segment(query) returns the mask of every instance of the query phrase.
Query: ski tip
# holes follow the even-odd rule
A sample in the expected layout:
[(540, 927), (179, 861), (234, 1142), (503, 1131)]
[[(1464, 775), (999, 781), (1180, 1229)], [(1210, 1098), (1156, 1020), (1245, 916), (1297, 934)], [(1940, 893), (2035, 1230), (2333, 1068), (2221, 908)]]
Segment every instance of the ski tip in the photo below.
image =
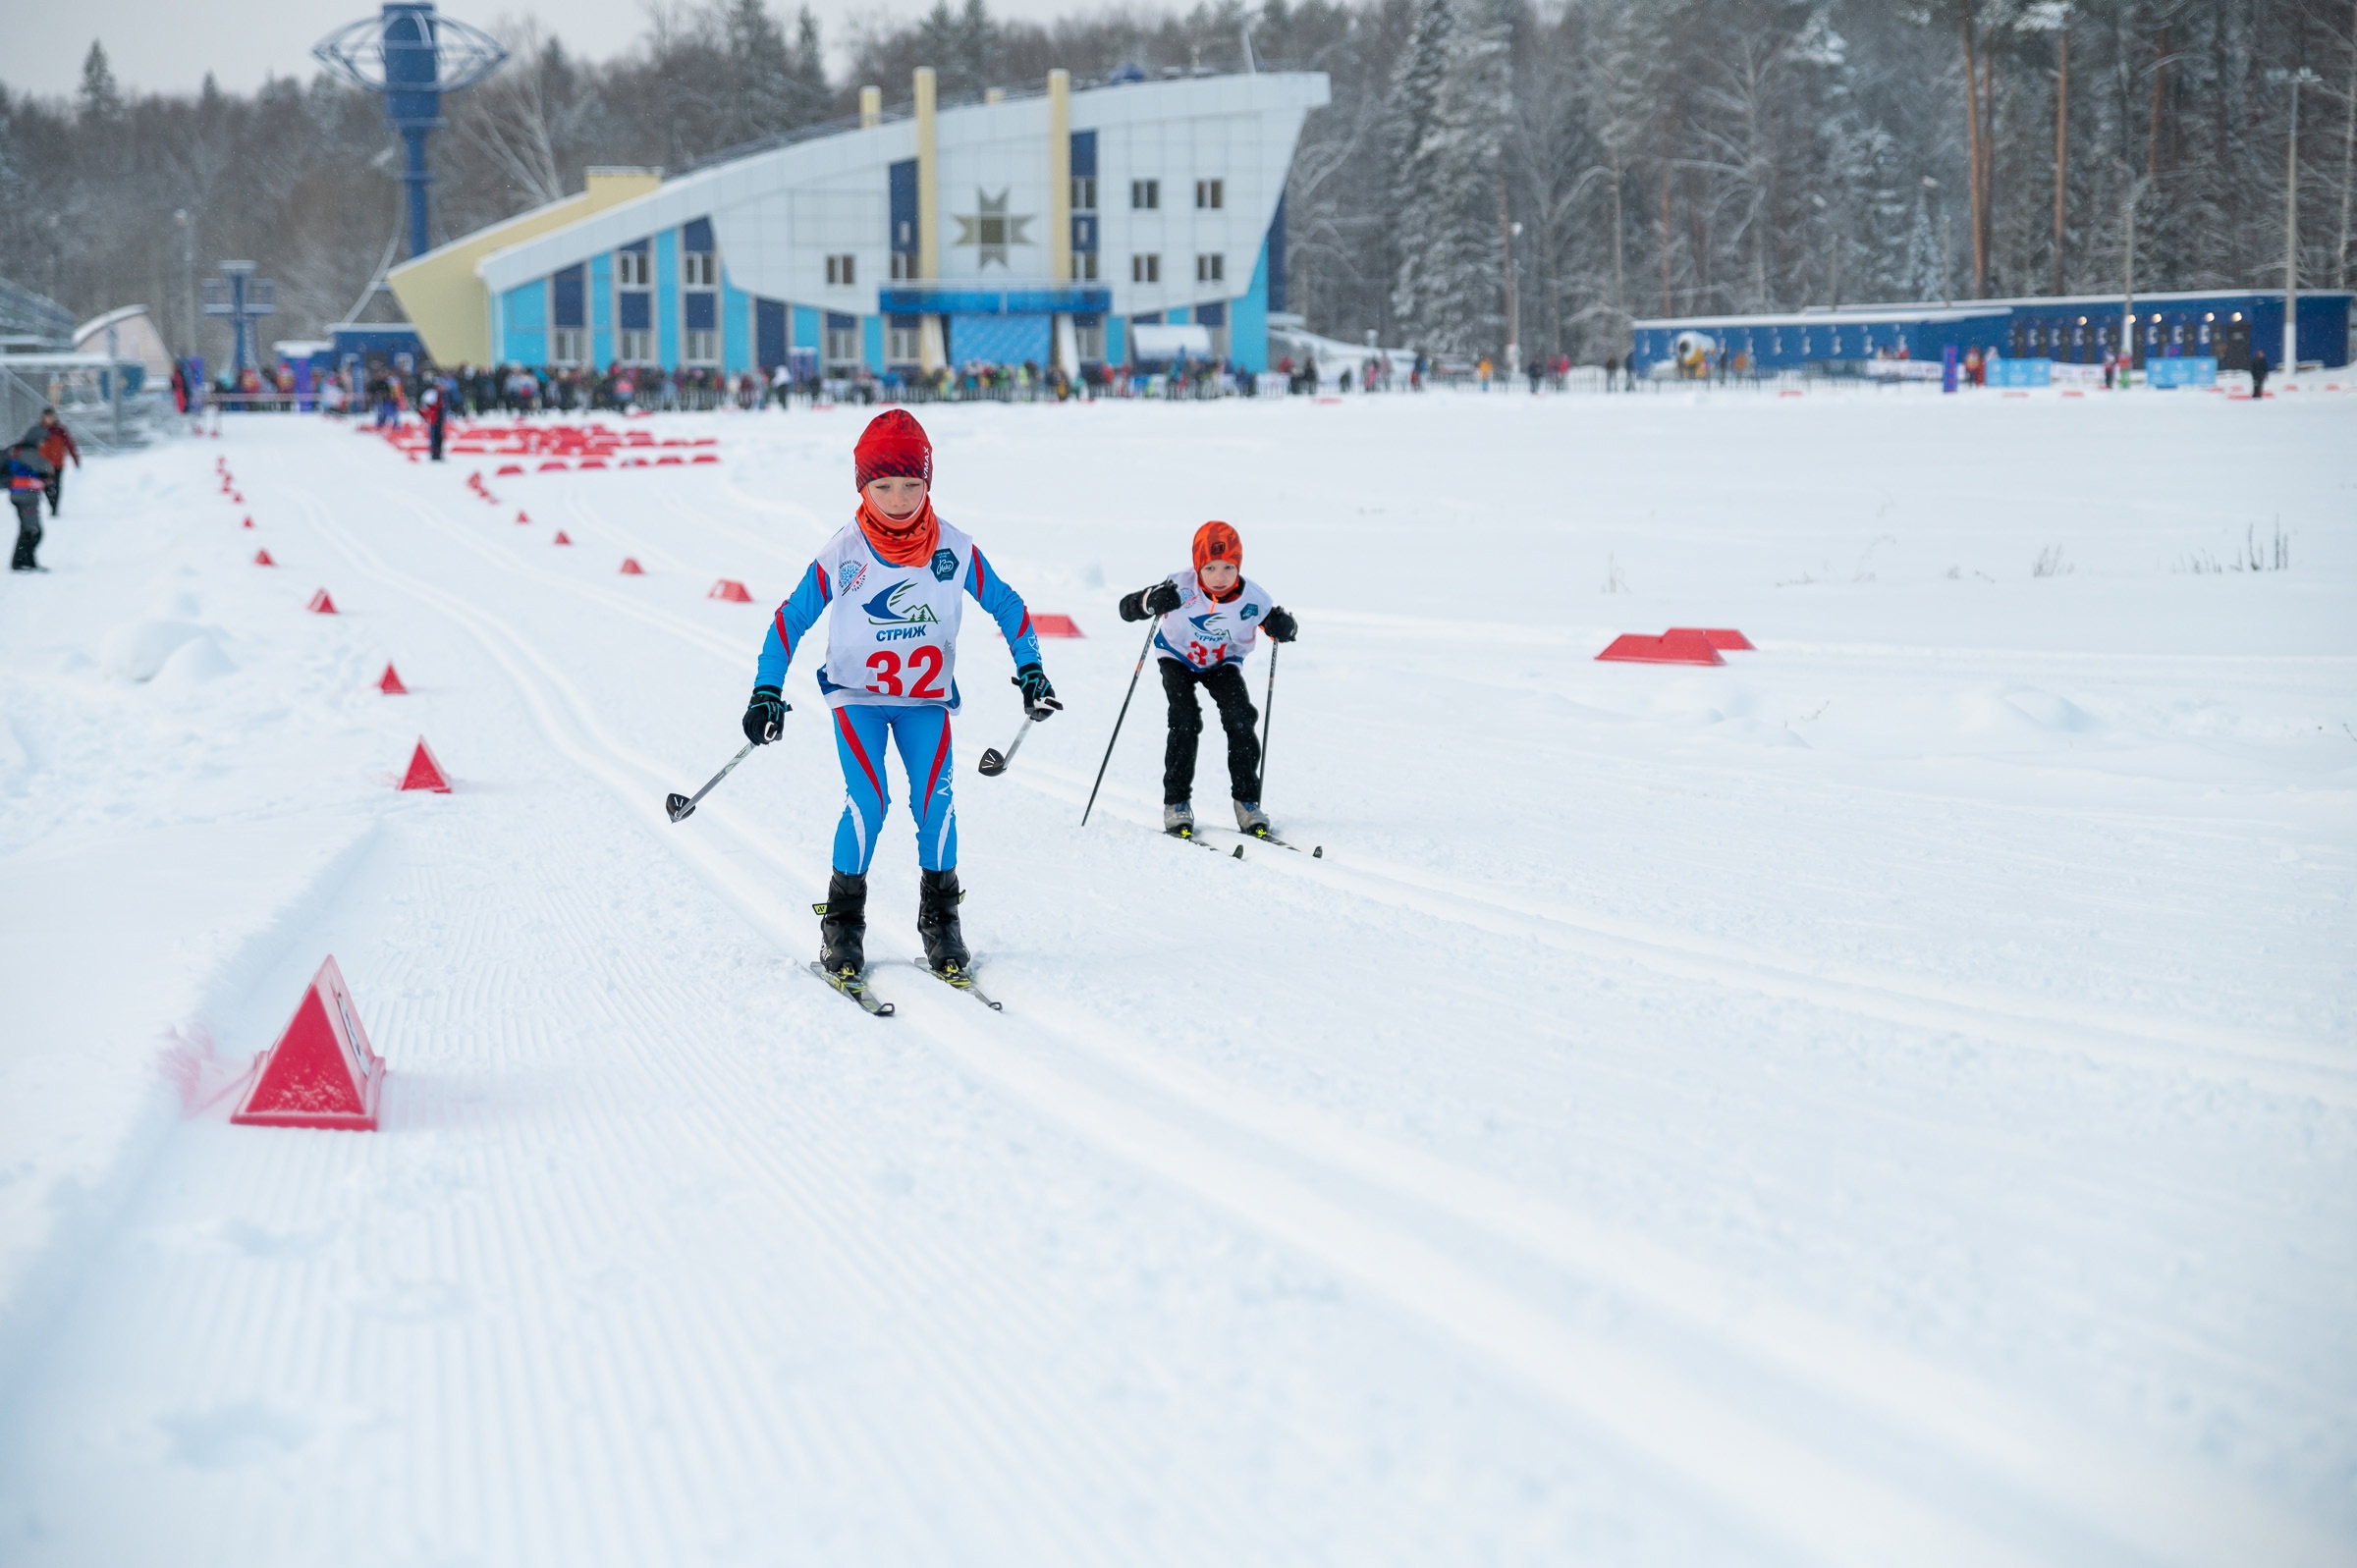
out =
[(1323, 852), (1322, 845), (1314, 846), (1312, 852), (1313, 858), (1323, 858)]
[(1240, 861), (1243, 857), (1243, 846), (1239, 843), (1233, 849), (1233, 857)]

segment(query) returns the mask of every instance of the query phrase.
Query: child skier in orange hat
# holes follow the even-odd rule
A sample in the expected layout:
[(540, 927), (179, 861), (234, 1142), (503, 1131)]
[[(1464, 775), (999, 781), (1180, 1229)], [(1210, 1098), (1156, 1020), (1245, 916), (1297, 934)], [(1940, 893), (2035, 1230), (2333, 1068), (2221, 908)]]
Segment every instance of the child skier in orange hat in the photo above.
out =
[(1227, 736), (1231, 792), (1238, 830), (1261, 838), (1270, 835), (1270, 821), (1260, 802), (1260, 746), (1254, 730), (1259, 717), (1248, 697), (1241, 667), (1264, 629), (1274, 642), (1290, 642), (1297, 633), (1297, 622), (1258, 584), (1241, 575), (1241, 537), (1227, 521), (1206, 521), (1194, 534), (1191, 566), (1122, 599), (1119, 613), (1129, 622), (1160, 618), (1153, 642), (1170, 711), (1164, 777), (1164, 831), (1178, 837), (1193, 838), (1192, 785), (1203, 723), (1196, 687), (1210, 691)]

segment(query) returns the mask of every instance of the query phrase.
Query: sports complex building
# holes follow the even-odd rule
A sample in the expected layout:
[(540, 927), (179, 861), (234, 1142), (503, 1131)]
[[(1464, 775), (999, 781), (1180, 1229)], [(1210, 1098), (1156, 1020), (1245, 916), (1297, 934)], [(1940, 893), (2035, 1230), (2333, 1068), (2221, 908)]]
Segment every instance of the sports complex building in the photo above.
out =
[(1269, 314), (1285, 310), (1284, 189), (1304, 117), (1330, 97), (1323, 73), (1278, 73), (1113, 81), (1076, 90), (1062, 71), (1035, 89), (991, 93), (984, 102), (938, 108), (932, 70), (915, 72), (911, 103), (886, 111), (879, 88), (863, 88), (858, 122), (796, 135), (666, 178), (654, 170), (591, 170), (583, 191), (446, 243), (391, 272), (390, 286), (438, 364), (613, 365), (916, 373), (976, 362), (1080, 368), (1182, 351), (1266, 369)]

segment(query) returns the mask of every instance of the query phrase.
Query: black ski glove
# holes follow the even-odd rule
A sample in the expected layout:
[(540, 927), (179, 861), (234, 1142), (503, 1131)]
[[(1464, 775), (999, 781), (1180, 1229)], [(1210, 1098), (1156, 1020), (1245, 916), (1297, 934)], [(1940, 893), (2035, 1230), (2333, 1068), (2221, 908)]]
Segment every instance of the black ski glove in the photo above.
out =
[(742, 721), (743, 731), (753, 744), (765, 744), (777, 739), (782, 730), (782, 720), (792, 707), (784, 701), (779, 687), (764, 685), (754, 688)]
[(1178, 609), (1181, 601), (1178, 588), (1167, 580), (1125, 596), (1120, 603), (1120, 614), (1125, 622), (1140, 621), (1167, 614)]
[(1020, 667), (1013, 680), (1021, 690), (1027, 717), (1041, 721), (1064, 707), (1055, 695), (1054, 689), (1039, 664), (1031, 663)]
[(1288, 643), (1297, 637), (1298, 625), (1297, 620), (1282, 607), (1273, 607), (1263, 620), (1262, 628), (1275, 642)]

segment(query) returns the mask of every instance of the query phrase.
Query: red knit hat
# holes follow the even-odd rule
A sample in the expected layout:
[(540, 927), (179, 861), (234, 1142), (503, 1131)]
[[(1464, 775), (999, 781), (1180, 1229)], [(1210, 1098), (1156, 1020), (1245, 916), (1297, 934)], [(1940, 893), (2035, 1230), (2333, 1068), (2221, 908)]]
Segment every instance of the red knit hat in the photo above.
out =
[(1241, 569), (1241, 546), (1239, 534), (1226, 521), (1212, 520), (1201, 525), (1194, 535), (1192, 547), (1192, 563), (1198, 572), (1209, 562), (1216, 560), (1229, 563)]
[(930, 483), (932, 476), (932, 447), (920, 423), (905, 410), (895, 408), (875, 417), (865, 429), (854, 449), (857, 486), (862, 487), (879, 477), (915, 477)]

